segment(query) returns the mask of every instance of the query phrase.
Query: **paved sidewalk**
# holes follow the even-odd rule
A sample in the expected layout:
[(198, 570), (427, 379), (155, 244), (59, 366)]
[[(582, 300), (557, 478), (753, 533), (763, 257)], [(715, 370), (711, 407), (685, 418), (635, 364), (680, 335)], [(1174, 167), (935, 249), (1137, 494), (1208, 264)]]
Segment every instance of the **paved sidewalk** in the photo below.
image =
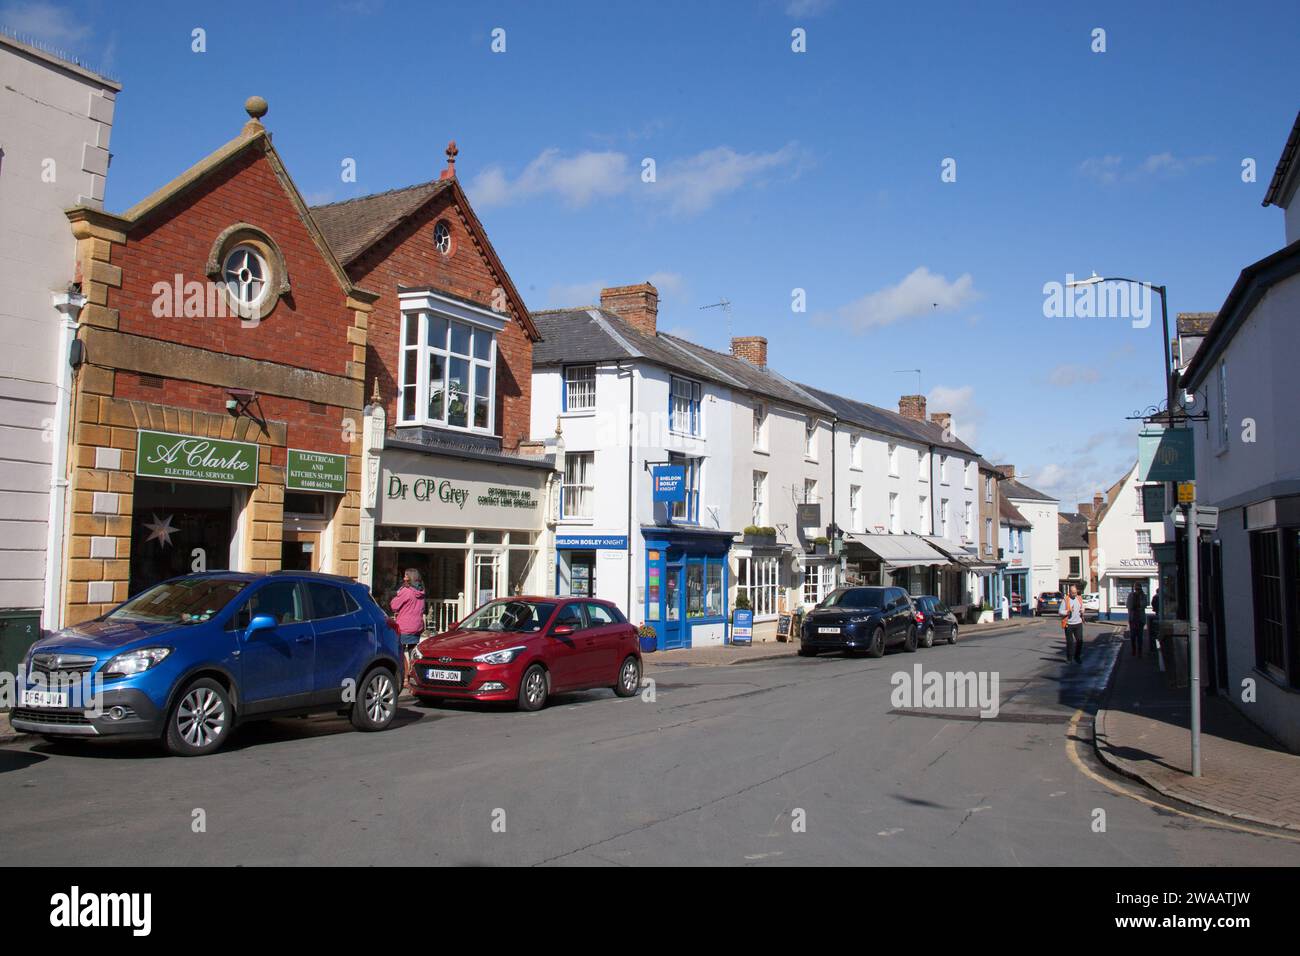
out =
[(1095, 744), (1099, 756), (1106, 764), (1170, 797), (1233, 818), (1300, 832), (1300, 756), (1288, 753), (1221, 697), (1206, 694), (1202, 708), (1202, 778), (1190, 776), (1190, 691), (1171, 688), (1152, 653), (1139, 659), (1130, 656), (1127, 641), (1118, 661), (1108, 694), (1096, 717)]
[[(783, 642), (762, 642), (749, 645), (725, 645), (654, 652), (644, 655), (646, 666), (720, 666), (781, 659), (796, 655), (799, 641)], [(1009, 630), (1033, 620), (1016, 618), (1008, 622), (999, 621), (983, 625), (962, 625), (959, 630), (959, 642), (963, 637)]]

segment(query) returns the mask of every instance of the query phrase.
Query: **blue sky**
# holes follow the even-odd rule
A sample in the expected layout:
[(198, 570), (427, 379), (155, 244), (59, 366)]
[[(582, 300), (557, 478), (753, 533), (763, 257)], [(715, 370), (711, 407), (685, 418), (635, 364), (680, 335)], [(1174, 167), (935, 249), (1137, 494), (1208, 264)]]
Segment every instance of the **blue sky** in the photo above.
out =
[[(601, 285), (654, 280), (661, 289), (660, 327), (725, 349), (728, 317), (699, 307), (729, 298), (732, 333), (766, 335), (771, 364), (784, 374), (890, 408), (920, 380), (932, 410), (952, 410), (960, 436), (1070, 505), (1113, 483), (1135, 455), (1135, 426), (1124, 417), (1160, 398), (1160, 321), (1138, 330), (1127, 318), (1044, 318), (1043, 284), (1097, 271), (1167, 284), (1171, 312), (1217, 310), (1242, 267), (1283, 245), (1281, 211), (1259, 205), (1296, 113), (1294, 65), (1300, 6), (1292, 2), (1239, 7), (1206, 3), (938, 4), (919, 10), (828, 0), (761, 0), (751, 3), (400, 3), (395, 0), (259, 4), (255, 8), (98, 0), (0, 0), (0, 23), (67, 50), (121, 79), (107, 206), (120, 211), (238, 132), (247, 95), (265, 95), (276, 144), (309, 202), (332, 201), (430, 179), (443, 167), (446, 140), (458, 140), (460, 178), (530, 308), (589, 303)], [(806, 30), (806, 53), (791, 51), (793, 29)], [(194, 28), (206, 30), (206, 53), (191, 51)], [(956, 181), (940, 181), (943, 160), (956, 160)], [(807, 311), (791, 311), (793, 289), (805, 290)], [(342, 163), (356, 160), (357, 182), (341, 181)], [(1257, 182), (1242, 182), (1244, 159), (1257, 163)], [(491, 52), (494, 29), (505, 30), (505, 53)], [(655, 182), (642, 182), (644, 159), (655, 160)], [(1095, 28), (1105, 30), (1105, 52), (1093, 52)]]

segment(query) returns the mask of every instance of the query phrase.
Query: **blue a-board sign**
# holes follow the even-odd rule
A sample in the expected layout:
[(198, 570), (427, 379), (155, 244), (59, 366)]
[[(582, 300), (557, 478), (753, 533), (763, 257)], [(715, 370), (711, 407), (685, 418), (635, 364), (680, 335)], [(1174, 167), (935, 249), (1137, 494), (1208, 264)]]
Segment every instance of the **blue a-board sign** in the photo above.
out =
[(753, 611), (749, 609), (736, 609), (733, 613), (733, 619), (731, 639), (731, 644), (752, 644), (753, 630)]
[(685, 466), (657, 466), (652, 469), (653, 499), (654, 503), (678, 503), (686, 501)]

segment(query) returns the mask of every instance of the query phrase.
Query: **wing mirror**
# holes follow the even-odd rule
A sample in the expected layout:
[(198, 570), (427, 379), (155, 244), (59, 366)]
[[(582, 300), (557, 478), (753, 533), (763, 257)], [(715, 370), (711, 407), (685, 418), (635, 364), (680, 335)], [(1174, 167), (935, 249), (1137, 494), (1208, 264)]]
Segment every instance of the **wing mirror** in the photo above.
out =
[(274, 630), (277, 625), (274, 617), (267, 614), (260, 614), (253, 617), (245, 630), (245, 639), (251, 638), (256, 633), (262, 631)]
[(551, 636), (556, 637), (568, 636), (574, 633), (575, 629), (572, 625), (566, 624), (561, 624), (556, 626), (552, 629)]

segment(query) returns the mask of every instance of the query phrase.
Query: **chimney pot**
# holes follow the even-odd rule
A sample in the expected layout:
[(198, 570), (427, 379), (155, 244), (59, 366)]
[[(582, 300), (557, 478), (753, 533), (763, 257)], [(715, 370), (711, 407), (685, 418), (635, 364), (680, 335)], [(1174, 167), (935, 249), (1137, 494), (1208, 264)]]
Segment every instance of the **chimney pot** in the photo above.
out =
[(731, 354), (735, 357), (746, 361), (760, 368), (765, 368), (767, 364), (767, 338), (760, 336), (745, 336), (731, 338)]
[(994, 468), (1006, 478), (1010, 479), (1014, 479), (1015, 475), (1015, 466), (1008, 464), (994, 466), (996, 467)]
[(606, 288), (600, 291), (600, 305), (602, 309), (617, 315), (642, 334), (653, 336), (657, 334), (658, 291), (653, 284), (647, 282), (636, 285)]
[(925, 395), (902, 395), (899, 400), (898, 406), (900, 415), (907, 418), (924, 422), (926, 418), (926, 409), (927, 401)]

